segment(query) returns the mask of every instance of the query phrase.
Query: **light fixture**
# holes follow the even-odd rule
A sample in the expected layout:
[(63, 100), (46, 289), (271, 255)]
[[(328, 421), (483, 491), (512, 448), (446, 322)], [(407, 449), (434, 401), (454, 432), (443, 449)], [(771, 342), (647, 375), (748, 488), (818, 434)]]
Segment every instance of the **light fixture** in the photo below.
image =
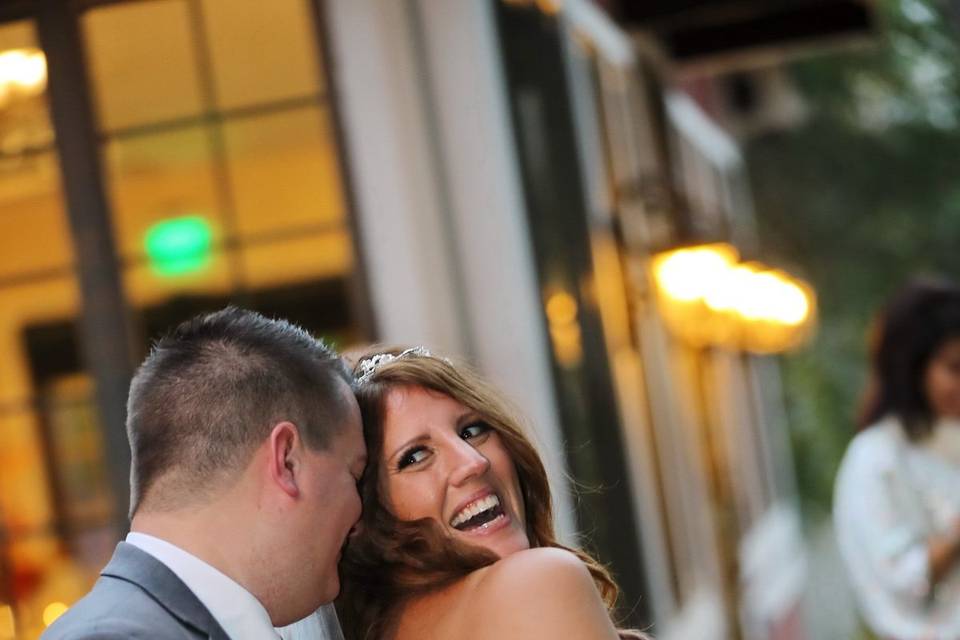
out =
[(18, 95), (33, 96), (42, 94), (46, 88), (47, 74), (47, 68), (45, 56), (41, 50), (34, 48), (9, 49), (0, 53), (0, 103), (4, 103), (13, 97)]
[(815, 296), (808, 284), (784, 272), (755, 262), (740, 262), (737, 250), (730, 245), (721, 243), (682, 248), (659, 254), (652, 259), (652, 271), (659, 309), (667, 327), (680, 338), (696, 346), (719, 346), (761, 353), (779, 352), (798, 346), (810, 333), (815, 319)]

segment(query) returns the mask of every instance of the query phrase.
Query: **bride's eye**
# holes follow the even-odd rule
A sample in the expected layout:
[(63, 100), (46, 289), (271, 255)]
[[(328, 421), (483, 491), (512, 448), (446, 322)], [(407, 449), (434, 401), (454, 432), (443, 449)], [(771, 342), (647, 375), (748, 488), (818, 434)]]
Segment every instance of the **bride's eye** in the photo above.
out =
[(398, 470), (401, 470), (410, 465), (423, 461), (428, 455), (427, 447), (419, 446), (410, 449), (403, 454), (398, 461), (397, 466)]
[(490, 425), (483, 421), (479, 421), (465, 426), (460, 433), (460, 437), (465, 440), (474, 440), (483, 436), (490, 432), (491, 428)]

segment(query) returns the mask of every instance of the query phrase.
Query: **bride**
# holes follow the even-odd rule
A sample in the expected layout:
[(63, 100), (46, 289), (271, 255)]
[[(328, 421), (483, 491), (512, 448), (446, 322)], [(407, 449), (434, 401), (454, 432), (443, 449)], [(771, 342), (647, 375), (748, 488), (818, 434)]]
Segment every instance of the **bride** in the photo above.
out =
[(347, 640), (524, 639), (535, 637), (610, 640), (646, 637), (637, 631), (617, 629), (611, 617), (618, 589), (608, 572), (586, 553), (561, 545), (554, 534), (549, 487), (541, 459), (519, 427), (519, 422), (498, 393), (466, 369), (421, 349), (392, 349), (359, 359), (355, 374), (370, 462), (362, 482), (363, 514), (341, 564), (343, 590), (336, 606)]

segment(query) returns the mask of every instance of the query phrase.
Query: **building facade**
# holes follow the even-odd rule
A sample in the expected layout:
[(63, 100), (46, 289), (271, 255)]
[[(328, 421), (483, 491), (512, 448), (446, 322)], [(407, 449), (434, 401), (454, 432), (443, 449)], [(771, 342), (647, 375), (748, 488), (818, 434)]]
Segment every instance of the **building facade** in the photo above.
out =
[(0, 638), (36, 638), (51, 618), (86, 591), (126, 526), (128, 457), (123, 426), (126, 384), (153, 337), (189, 315), (234, 303), (291, 319), (344, 348), (371, 341), (421, 344), (471, 360), (525, 412), (554, 486), (558, 528), (566, 541), (583, 543), (609, 565), (623, 588), (622, 617), (662, 638), (805, 638), (799, 614), (804, 568), (776, 360), (747, 350), (686, 342), (667, 328), (651, 279), (651, 259), (662, 250), (700, 240), (727, 241), (749, 253), (754, 243), (749, 195), (736, 145), (685, 92), (672, 90), (654, 56), (596, 4), (387, 0), (14, 0), (0, 7), (0, 494)]

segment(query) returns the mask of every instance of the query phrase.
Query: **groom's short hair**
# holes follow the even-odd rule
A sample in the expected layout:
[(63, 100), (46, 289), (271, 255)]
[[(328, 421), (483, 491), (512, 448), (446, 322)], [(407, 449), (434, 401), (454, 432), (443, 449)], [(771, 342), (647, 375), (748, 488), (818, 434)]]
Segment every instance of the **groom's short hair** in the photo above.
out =
[(159, 340), (133, 377), (128, 400), (127, 431), (131, 448), (131, 517), (138, 509), (167, 510), (204, 497), (245, 468), (254, 450), (268, 437), (273, 425), (286, 420), (295, 424), (307, 445), (316, 450), (325, 448), (345, 423), (349, 406), (346, 394), (352, 379), (345, 364), (333, 350), (292, 323), (267, 318), (252, 311), (231, 307), (187, 320)]

